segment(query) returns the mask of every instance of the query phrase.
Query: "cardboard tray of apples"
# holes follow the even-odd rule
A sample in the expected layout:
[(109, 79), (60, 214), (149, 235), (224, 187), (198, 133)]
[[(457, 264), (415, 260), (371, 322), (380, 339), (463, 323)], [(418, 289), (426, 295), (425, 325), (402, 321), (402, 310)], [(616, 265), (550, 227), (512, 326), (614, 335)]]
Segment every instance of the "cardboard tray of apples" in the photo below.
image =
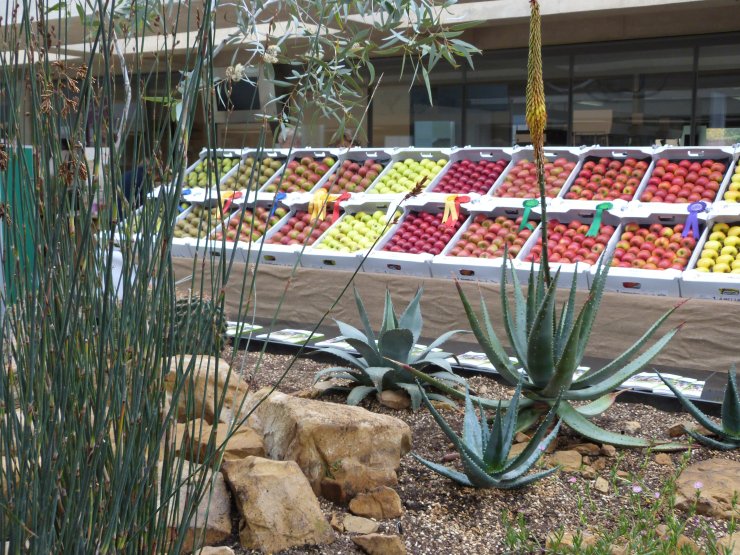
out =
[(593, 147), (585, 149), (580, 155), (579, 161), (573, 172), (575, 176), (568, 184), (561, 189), (553, 204), (564, 209), (593, 209), (602, 202), (611, 202), (617, 210), (623, 210), (635, 197), (636, 193), (652, 171), (654, 162), (652, 148), (610, 148)]
[(235, 260), (245, 262), (254, 262), (262, 248), (263, 239), (269, 231), (281, 225), (288, 219), (289, 207), (280, 201), (273, 211), (274, 203), (269, 201), (255, 201), (250, 204), (245, 204), (239, 207), (234, 206), (227, 220), (210, 234), (207, 241), (202, 241), (197, 248), (193, 247), (195, 252), (208, 253), (212, 256), (229, 255), (234, 252)]
[[(665, 214), (654, 213), (647, 216), (631, 216), (623, 213), (620, 225), (610, 240), (606, 250), (606, 257), (613, 256), (612, 264), (604, 288), (611, 291), (677, 297), (681, 296), (680, 279), (690, 260), (699, 238), (693, 236), (693, 231), (683, 238), (682, 233), (687, 220), (687, 214), (679, 215), (671, 213)], [(703, 220), (699, 219), (699, 237), (705, 224)], [(589, 275), (591, 284), (596, 271), (594, 266)]]
[(719, 192), (717, 199), (712, 204), (710, 210), (713, 215), (740, 215), (740, 150), (736, 144), (736, 149), (728, 173), (728, 177)]
[(391, 201), (402, 197), (413, 190), (420, 182), (424, 191), (435, 187), (450, 164), (451, 149), (395, 149), (390, 161), (371, 186), (365, 192), (368, 199)]
[(404, 214), (392, 231), (384, 235), (368, 255), (363, 264), (364, 270), (370, 272), (431, 277), (431, 262), (434, 256), (441, 254), (468, 217), (465, 203), (461, 205), (456, 218), (450, 217), (444, 223), (445, 204), (444, 200), (420, 200), (415, 203), (410, 202), (404, 206)]
[[(312, 217), (308, 203), (292, 203), (290, 211), (281, 221), (267, 232), (260, 246), (259, 259), (261, 263), (283, 265), (293, 265), (301, 258), (306, 248), (311, 247), (324, 233), (332, 225), (335, 212), (335, 203), (327, 203), (325, 216), (316, 218)], [(337, 206), (337, 215), (341, 217), (343, 210), (342, 206)]]
[(377, 199), (363, 202), (348, 203), (344, 205), (345, 213), (330, 226), (312, 246), (305, 249), (301, 256), (301, 265), (308, 267), (348, 270), (356, 270), (376, 242), (387, 234), (393, 233), (400, 225), (398, 221), (402, 214), (399, 205), (400, 199), (388, 200)]
[(274, 178), (286, 163), (286, 151), (282, 149), (273, 149), (260, 151), (256, 149), (244, 149), (239, 162), (221, 181), (218, 187), (223, 197), (234, 193), (232, 202), (237, 205), (253, 203), (256, 199), (258, 191)]
[(258, 190), (257, 200), (274, 200), (276, 193), (284, 193), (295, 196), (313, 192), (323, 185), (327, 181), (328, 177), (337, 164), (337, 156), (334, 149), (293, 149), (288, 155), (288, 159), (269, 181)]
[(448, 196), (454, 194), (466, 195), (475, 197), (487, 194), (504, 179), (505, 174), (511, 163), (512, 155), (512, 148), (476, 148), (466, 147), (453, 150), (449, 156), (449, 163), (439, 179), (425, 190), (424, 195), (430, 198), (443, 201)]
[[(214, 149), (210, 150), (212, 165), (209, 166), (209, 149), (203, 148), (199, 154), (198, 159), (185, 170), (184, 178), (182, 187), (184, 191), (189, 191), (187, 200), (191, 202), (200, 202), (204, 200), (207, 190), (214, 190), (226, 177), (241, 160), (241, 149)], [(216, 174), (216, 165), (219, 169)]]
[[(488, 193), (495, 200), (497, 205), (511, 207), (520, 207), (523, 199), (539, 198), (539, 187), (537, 183), (533, 149), (529, 147), (516, 147), (512, 150), (511, 162), (503, 176)], [(552, 204), (563, 188), (567, 188), (575, 178), (574, 170), (579, 160), (581, 149), (573, 148), (545, 148), (546, 161), (545, 168), (547, 199), (548, 205)]]
[(733, 160), (734, 150), (730, 147), (679, 147), (667, 146), (655, 150), (652, 171), (637, 192), (630, 208), (633, 212), (645, 215), (652, 213), (685, 215), (690, 203), (701, 201), (706, 203), (710, 209), (715, 200), (720, 199), (730, 180), (731, 174), (729, 170)]
[(706, 226), (690, 259), (687, 270), (683, 272), (680, 281), (681, 296), (686, 297), (740, 301), (740, 215), (702, 216), (701, 218), (706, 220)]
[[(336, 164), (322, 186), (331, 194), (341, 194), (347, 192), (354, 196), (361, 194), (370, 188), (391, 161), (394, 150), (367, 148), (352, 148), (341, 151)], [(314, 191), (318, 190), (317, 186)]]
[(520, 204), (519, 208), (499, 206), (485, 211), (471, 208), (469, 217), (449, 242), (441, 254), (434, 257), (430, 264), (433, 277), (440, 278), (496, 282), (500, 282), (503, 263), (504, 246), (508, 247), (509, 257), (514, 258), (532, 234), (532, 230), (539, 224), (539, 214), (531, 212), (528, 218), (532, 228), (519, 229), (524, 209)]
[[(193, 203), (175, 219), (174, 236), (172, 240), (171, 251), (172, 256), (181, 257), (192, 257), (209, 242), (209, 237), (212, 232), (219, 227), (224, 216), (223, 211), (214, 199), (205, 203)], [(225, 216), (229, 217), (229, 213), (237, 207), (230, 207)], [(206, 213), (210, 210), (210, 216)]]
[[(601, 223), (593, 236), (588, 235), (597, 213), (594, 209), (571, 209), (569, 210), (548, 210), (548, 244), (551, 275), (560, 272), (558, 286), (562, 288), (570, 288), (575, 274), (577, 289), (588, 289), (590, 284), (589, 279), (591, 269), (597, 267), (620, 222), (618, 209), (606, 210), (601, 213)], [(542, 247), (542, 225), (538, 225), (520, 251), (513, 264), (520, 282), (526, 283), (532, 266), (539, 273)], [(539, 219), (540, 211), (535, 209)]]

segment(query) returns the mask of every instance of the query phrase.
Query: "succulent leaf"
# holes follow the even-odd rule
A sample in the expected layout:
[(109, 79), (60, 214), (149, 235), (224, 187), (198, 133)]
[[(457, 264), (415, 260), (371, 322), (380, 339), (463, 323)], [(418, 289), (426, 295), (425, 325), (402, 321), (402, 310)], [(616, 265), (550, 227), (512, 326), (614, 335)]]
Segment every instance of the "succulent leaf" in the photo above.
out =
[(700, 425), (719, 436), (723, 436), (723, 429), (719, 426), (707, 416), (689, 399), (669, 381), (664, 378), (658, 371), (658, 375), (663, 382), (672, 392), (682, 405)]
[[(528, 366), (528, 359), (529, 353), (527, 347), (527, 334), (526, 329), (517, 327), (512, 318), (509, 303), (507, 284), (506, 277), (507, 273), (506, 268), (506, 262), (504, 262), (504, 267), (502, 271), (501, 284), (501, 297), (502, 315), (504, 322), (504, 327), (512, 347), (517, 358), (526, 369)], [(511, 274), (515, 275), (513, 268)], [(516, 310), (516, 299), (515, 301), (515, 312)], [(482, 299), (482, 305), (484, 304)]]
[(417, 411), (421, 405), (422, 399), (419, 386), (417, 384), (398, 382), (396, 382), (396, 385), (408, 393), (410, 399), (411, 407), (413, 411)]
[(384, 308), (384, 312), (383, 321), (381, 325), (381, 334), (389, 330), (398, 328), (398, 322), (395, 314), (390, 292), (390, 290), (386, 288), (386, 296)]
[(370, 345), (364, 341), (356, 340), (358, 339), (348, 338), (345, 335), (345, 341), (359, 353), (362, 358), (360, 363), (363, 367), (370, 366), (377, 366), (383, 364), (383, 358), (380, 354), (375, 344)]
[[(483, 455), (483, 446), (481, 425), (470, 397), (468, 388), (466, 388), (465, 412), (464, 416), (462, 441), (466, 443), (475, 453), (482, 457)], [(497, 420), (499, 415), (497, 411)], [(487, 426), (485, 422), (482, 425)]]
[(733, 363), (728, 374), (728, 382), (725, 390), (721, 413), (722, 426), (726, 435), (736, 438), (740, 437), (740, 401), (738, 394), (736, 380), (736, 368)]
[(384, 377), (394, 369), (386, 366), (369, 366), (364, 368), (364, 372), (370, 379), (378, 392), (382, 392), (384, 388)]
[(353, 381), (360, 382), (363, 375), (361, 372), (354, 372), (346, 368), (340, 367), (335, 367), (333, 368), (323, 369), (316, 373), (314, 377), (313, 384), (326, 379), (335, 378), (347, 379)]
[(358, 405), (367, 395), (375, 390), (375, 388), (371, 386), (359, 385), (354, 387), (353, 387), (347, 397), (346, 401), (348, 405)]
[(582, 319), (579, 317), (572, 329), (570, 335), (550, 381), (542, 392), (542, 396), (551, 397), (557, 395), (560, 391), (569, 389), (573, 380), (573, 375), (581, 360), (577, 358), (578, 352), (578, 343), (580, 336), (582, 323)]
[(368, 343), (374, 344), (375, 339), (376, 339), (365, 307), (363, 302), (356, 287), (354, 287), (354, 294), (355, 300), (357, 307), (359, 316), (362, 323), (364, 332), (366, 336)]
[(353, 326), (341, 321), (335, 320), (335, 324), (336, 324), (340, 332), (341, 336), (347, 339), (354, 339), (360, 341), (369, 345), (374, 345), (374, 341), (369, 342), (365, 334)]
[(737, 449), (740, 445), (740, 440), (736, 439), (734, 440), (724, 435), (719, 436), (727, 441), (719, 441), (701, 434), (692, 430), (687, 429), (687, 434), (694, 438), (696, 440), (704, 445), (714, 449), (726, 451)]
[(386, 358), (405, 362), (409, 360), (409, 356), (414, 344), (413, 335), (411, 331), (407, 329), (402, 329), (393, 329), (381, 332), (378, 344), (378, 348), (382, 356)]
[(420, 305), (420, 301), (423, 289), (419, 288), (415, 296), (403, 312), (398, 321), (398, 327), (410, 330), (413, 337), (413, 343), (416, 344), (419, 340), (423, 323)]
[(472, 483), (468, 479), (465, 474), (462, 473), (449, 468), (443, 465), (429, 461), (412, 452), (412, 456), (419, 462), (441, 475), (448, 478), (461, 485), (467, 487), (474, 487)]
[(556, 348), (556, 357), (558, 360), (562, 357), (565, 346), (572, 334), (574, 323), (576, 308), (577, 274), (578, 273), (574, 272), (568, 299), (561, 312), (561, 317), (557, 331)]
[(556, 437), (560, 429), (560, 422), (559, 420), (548, 434), (547, 430), (552, 423), (552, 418), (544, 420), (538, 428), (535, 434), (521, 453), (508, 461), (504, 472), (501, 477), (505, 480), (514, 480), (530, 469), (544, 453), (547, 447)]
[(650, 339), (670, 315), (678, 308), (676, 306), (668, 311), (662, 316), (629, 348), (609, 363), (600, 369), (588, 372), (577, 379), (574, 383), (574, 388), (581, 388), (596, 384), (605, 377), (611, 375), (635, 356)]
[(540, 389), (548, 385), (553, 373), (554, 358), (553, 343), (554, 338), (553, 317), (555, 302), (555, 297), (558, 275), (556, 275), (548, 289), (542, 304), (538, 307), (534, 322), (528, 340), (528, 359), (525, 368), (532, 382)]
[(473, 310), (459, 282), (456, 282), (456, 286), (473, 333), (482, 349), (498, 371), (508, 382), (513, 384), (519, 382), (519, 375), (509, 359), (493, 329), (485, 303), (481, 296), (481, 309), (483, 314), (486, 331), (482, 329), (477, 316)]
[[(443, 344), (456, 335), (462, 333), (471, 333), (466, 330), (453, 330), (444, 333), (436, 339), (428, 346), (418, 355), (417, 360), (423, 359), (432, 353), (433, 349), (439, 348)], [(445, 352), (445, 358), (451, 355)]]
[(608, 431), (594, 424), (576, 411), (569, 403), (565, 402), (558, 406), (557, 413), (566, 424), (577, 433), (584, 437), (600, 443), (608, 443), (616, 446), (627, 447), (650, 447), (651, 443), (646, 440), (616, 433)]
[(613, 405), (618, 395), (624, 392), (624, 389), (619, 391), (613, 392), (604, 395), (586, 405), (575, 407), (578, 413), (587, 418), (592, 418), (600, 415)]
[(340, 359), (345, 362), (351, 366), (359, 368), (364, 368), (366, 365), (364, 359), (361, 359), (351, 354), (339, 349), (329, 347), (320, 351)]
[(654, 357), (658, 355), (665, 346), (673, 337), (677, 332), (679, 328), (675, 328), (667, 333), (657, 341), (648, 349), (634, 360), (623, 367), (610, 376), (606, 377), (600, 382), (588, 388), (577, 390), (572, 390), (563, 397), (572, 400), (593, 400), (613, 390), (625, 381), (646, 367)]

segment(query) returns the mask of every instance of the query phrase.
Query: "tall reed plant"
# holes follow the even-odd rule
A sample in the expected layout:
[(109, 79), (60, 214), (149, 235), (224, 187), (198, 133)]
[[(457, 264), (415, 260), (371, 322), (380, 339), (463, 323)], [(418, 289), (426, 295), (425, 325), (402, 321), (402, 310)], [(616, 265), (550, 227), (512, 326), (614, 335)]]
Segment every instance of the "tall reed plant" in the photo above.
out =
[[(204, 466), (191, 465), (174, 448), (178, 407), (186, 406), (186, 420), (206, 417), (194, 398), (196, 360), (173, 355), (211, 353), (214, 324), (225, 311), (225, 287), (237, 285), (242, 289), (238, 318), (244, 321), (252, 311), (254, 280), (237, 266), (222, 241), (221, 256), (193, 257), (191, 294), (208, 303), (178, 311), (178, 285), (172, 259), (172, 244), (185, 171), (198, 149), (217, 147), (215, 84), (224, 79), (226, 87), (249, 78), (244, 66), (253, 66), (279, 90), (256, 147), (261, 150), (281, 124), (301, 125), (306, 104), (320, 105), (319, 113), (336, 119), (340, 131), (376, 79), (370, 53), (404, 55), (421, 83), (439, 61), (471, 56), (475, 49), (456, 38), (461, 30), (443, 25), (442, 12), (431, 0), (404, 0), (383, 4), (381, 18), (364, 20), (378, 6), (359, 0), (338, 3), (262, 0), (224, 7), (212, 0), (196, 3), (137, 1), (39, 3), (23, 0), (17, 6), (7, 2), (0, 29), (0, 104), (4, 107), (0, 138), (0, 176), (4, 288), (2, 292), (0, 396), (0, 537), (10, 553), (179, 553), (198, 505), (212, 494), (210, 466), (217, 471), (222, 447), (211, 438)], [(153, 209), (141, 212), (136, 233), (116, 233), (121, 222), (132, 217), (138, 201), (159, 184), (167, 185), (145, 202)], [(236, 13), (237, 26), (224, 33), (217, 28), (224, 9)], [(215, 420), (221, 419), (227, 391), (215, 388)], [(214, 64), (231, 53), (226, 78), (216, 77)], [(202, 131), (200, 145), (191, 140), (196, 119)], [(178, 343), (180, 326), (192, 340)], [(168, 394), (165, 385), (167, 375), (176, 377)], [(244, 419), (228, 422), (230, 435)], [(276, 67), (286, 76), (278, 81)], [(239, 379), (228, 372), (225, 381)], [(217, 372), (211, 362), (206, 373)]]

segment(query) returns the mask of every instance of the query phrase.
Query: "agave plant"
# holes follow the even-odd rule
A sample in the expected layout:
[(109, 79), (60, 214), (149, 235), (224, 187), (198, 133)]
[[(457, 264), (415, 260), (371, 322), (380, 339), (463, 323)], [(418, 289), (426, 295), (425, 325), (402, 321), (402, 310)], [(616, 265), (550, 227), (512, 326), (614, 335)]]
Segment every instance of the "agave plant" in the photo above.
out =
[[(420, 303), (422, 291), (421, 287), (399, 318), (395, 313), (390, 293), (386, 291), (383, 321), (376, 339), (363, 302), (356, 289), (354, 293), (363, 331), (341, 321), (335, 321), (342, 336), (361, 356), (357, 357), (336, 348), (322, 348), (321, 352), (329, 353), (347, 363), (351, 367), (334, 367), (322, 370), (316, 374), (314, 382), (336, 378), (350, 380), (354, 384), (350, 387), (335, 386), (329, 390), (349, 391), (346, 403), (356, 405), (372, 391), (381, 392), (385, 390), (402, 390), (407, 391), (414, 411), (421, 405), (422, 397), (414, 377), (400, 366), (407, 365), (419, 371), (430, 366), (439, 367), (440, 371), (431, 374), (435, 380), (444, 383), (466, 384), (466, 380), (453, 374), (448, 359), (452, 354), (438, 348), (463, 329), (446, 332), (428, 346), (420, 350), (415, 347), (419, 340), (423, 324)], [(450, 402), (446, 397), (430, 393), (429, 398)]]
[(223, 345), (223, 337), (226, 330), (226, 322), (222, 307), (210, 300), (204, 299), (198, 296), (193, 296), (185, 299), (177, 299), (175, 306), (173, 329), (173, 340), (171, 344), (171, 354), (178, 354), (196, 352), (212, 355), (218, 355)]
[(701, 443), (709, 447), (721, 450), (731, 450), (740, 447), (740, 398), (738, 394), (736, 380), (736, 368), (734, 363), (728, 374), (728, 379), (721, 410), (721, 426), (717, 425), (707, 416), (690, 400), (668, 380), (658, 373), (659, 377), (669, 388), (687, 411), (705, 428), (720, 438), (720, 440), (714, 439), (687, 428), (686, 432), (692, 437)]
[(522, 452), (513, 458), (509, 456), (516, 428), (518, 402), (521, 394), (521, 380), (504, 416), (500, 404), (496, 410), (493, 425), (489, 428), (487, 416), (483, 407), (479, 405), (480, 415), (479, 420), (467, 387), (465, 397), (465, 412), (462, 437), (457, 436), (450, 426), (429, 401), (426, 395), (421, 391), (425, 404), (438, 424), (459, 452), (463, 467), (464, 473), (427, 460), (415, 454), (414, 458), (432, 470), (464, 486), (480, 488), (493, 488), (508, 489), (521, 487), (541, 479), (555, 472), (558, 467), (532, 474), (525, 475), (540, 457), (549, 443), (556, 437), (560, 426), (560, 421), (548, 432), (556, 413), (557, 401), (550, 410)]
[[(638, 354), (677, 307), (666, 312), (629, 348), (602, 368), (593, 369), (578, 377), (574, 375), (583, 358), (602, 296), (610, 261), (606, 261), (598, 267), (589, 298), (576, 314), (576, 279), (574, 275), (568, 299), (558, 316), (555, 305), (559, 272), (547, 286), (543, 272), (530, 272), (526, 299), (523, 294), (515, 271), (511, 271), (513, 286), (510, 293), (506, 280), (507, 266), (502, 274), (501, 299), (505, 330), (521, 370), (510, 360), (493, 328), (485, 301), (481, 295), (482, 324), (458, 282), (456, 285), (472, 330), (481, 347), (505, 381), (513, 385), (523, 378), (522, 388), (525, 397), (520, 404), (519, 429), (525, 429), (533, 424), (547, 411), (551, 409), (562, 390), (562, 400), (556, 410), (561, 419), (576, 432), (595, 441), (628, 447), (643, 447), (651, 445), (648, 441), (607, 431), (589, 420), (610, 408), (616, 397), (615, 389), (630, 377), (639, 372), (658, 354), (677, 332), (678, 328), (670, 330), (642, 353)], [(405, 368), (422, 381), (434, 385), (450, 395), (462, 398), (464, 394), (411, 368)], [(494, 407), (497, 401), (483, 400), (483, 406)], [(571, 401), (591, 401), (586, 405), (574, 406)], [(513, 308), (508, 298), (513, 293)]]

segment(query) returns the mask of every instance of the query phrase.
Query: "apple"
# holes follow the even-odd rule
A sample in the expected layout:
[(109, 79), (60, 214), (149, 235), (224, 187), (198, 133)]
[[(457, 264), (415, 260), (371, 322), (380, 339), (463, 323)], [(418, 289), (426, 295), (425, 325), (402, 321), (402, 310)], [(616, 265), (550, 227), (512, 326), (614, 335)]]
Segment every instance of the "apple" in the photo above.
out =
[[(501, 184), (494, 192), (494, 197), (512, 198), (539, 198), (539, 187), (536, 176), (536, 169), (534, 163), (526, 159), (521, 159), (509, 171)], [(552, 162), (548, 161), (545, 165), (546, 196), (552, 198), (558, 195), (562, 187), (575, 167), (575, 163), (564, 158), (558, 158)]]
[[(231, 178), (223, 179), (226, 174), (235, 166), (239, 163), (239, 157), (227, 157), (220, 156), (212, 158), (204, 158), (197, 163), (193, 168), (185, 177), (185, 183), (188, 188), (210, 188), (219, 183), (221, 190), (235, 190), (238, 183), (235, 179)], [(222, 180), (220, 184), (218, 180)]]
[[(322, 235), (320, 241), (314, 244), (314, 248), (335, 251), (343, 253), (350, 253), (371, 248), (377, 239), (391, 227), (386, 221), (386, 212), (378, 210), (371, 214), (361, 211), (354, 213), (346, 213)], [(396, 216), (401, 216), (399, 211)]]
[(192, 206), (191, 210), (180, 217), (175, 224), (174, 235), (177, 239), (186, 237), (206, 239), (211, 231), (220, 225), (224, 216), (222, 212), (219, 208), (206, 209), (201, 205), (196, 204)]
[[(703, 200), (709, 202), (714, 200), (724, 177), (727, 167), (725, 163), (712, 160), (705, 160), (700, 163), (687, 160), (680, 160), (677, 164), (667, 159), (658, 159), (647, 186), (639, 200), (643, 202), (687, 203)], [(656, 183), (655, 178), (659, 178)]]
[[(370, 187), (374, 180), (378, 177), (384, 166), (373, 159), (367, 159), (358, 163), (348, 159), (341, 164), (337, 170), (329, 176), (323, 187), (328, 190), (331, 194), (340, 194), (343, 192), (363, 192)], [(350, 184), (354, 185), (350, 188)]]
[(500, 160), (495, 162), (486, 160), (477, 161), (465, 160), (459, 160), (453, 164), (443, 176), (437, 185), (430, 191), (454, 194), (463, 194), (471, 192), (486, 194), (508, 164), (507, 160)]
[[(563, 198), (573, 200), (584, 200), (607, 201), (619, 199), (626, 200), (631, 200), (647, 169), (647, 162), (628, 157), (623, 161), (615, 159), (605, 158), (600, 159), (597, 164), (595, 158), (589, 158), (583, 165), (574, 183), (582, 183), (581, 187), (572, 186), (564, 193)], [(584, 194), (583, 187), (590, 190), (593, 194)]]
[(367, 194), (395, 194), (406, 193), (415, 188), (417, 184), (423, 181), (426, 188), (434, 178), (442, 169), (447, 163), (447, 159), (440, 159), (436, 161), (427, 158), (423, 158), (419, 161), (409, 158), (402, 161), (397, 161), (390, 167), (388, 171), (375, 182), (372, 187), (367, 190)]
[[(510, 255), (513, 259), (519, 252), (521, 247), (531, 234), (530, 230), (526, 228), (519, 230), (522, 218), (512, 219), (505, 216), (491, 217), (484, 214), (479, 214), (474, 217), (467, 230), (462, 234), (457, 242), (447, 254), (450, 256), (484, 258), (499, 258), (503, 256), (506, 246)], [(486, 241), (488, 236), (493, 236), (485, 250), (477, 246), (476, 239)], [(530, 221), (531, 224), (536, 225), (536, 221)]]
[[(592, 265), (597, 261), (614, 232), (613, 226), (602, 225), (596, 237), (586, 237), (590, 225), (575, 219), (567, 223), (568, 228), (561, 237), (555, 230), (560, 229), (563, 224), (557, 220), (549, 220), (548, 225), (548, 248), (557, 253), (563, 246), (566, 252), (573, 252), (573, 256), (559, 257), (557, 262), (562, 263), (577, 262), (581, 264)], [(524, 258), (525, 261), (539, 263), (541, 256), (541, 236), (537, 242)], [(617, 246), (622, 253), (626, 252), (624, 247), (630, 247), (626, 241)], [(598, 169), (602, 164), (594, 166), (594, 170)]]
[(304, 244), (308, 246), (312, 245), (321, 235), (325, 231), (330, 227), (331, 221), (328, 219), (312, 222), (310, 213), (303, 211), (296, 211), (289, 220), (265, 241), (269, 244), (283, 244), (282, 242), (285, 237), (289, 239), (288, 244)]
[[(399, 228), (384, 246), (383, 250), (392, 252), (411, 253), (413, 249), (419, 253), (440, 254), (454, 234), (466, 220), (467, 216), (460, 217), (451, 228), (442, 222), (443, 213), (434, 214), (426, 212), (410, 212), (404, 219)], [(492, 233), (487, 233), (483, 236), (475, 235), (475, 240), (469, 238), (469, 242), (482, 249), (488, 249), (497, 236)]]
[(671, 268), (684, 270), (696, 242), (692, 237), (681, 238), (683, 223), (671, 227), (658, 223), (642, 225), (632, 222), (624, 225), (620, 238), (620, 242), (629, 241), (633, 252), (626, 252), (615, 249), (612, 266), (636, 268), (647, 270), (663, 270)]
[(734, 272), (740, 265), (740, 255), (738, 254), (740, 226), (720, 222), (713, 225), (710, 235), (704, 245), (694, 269), (698, 271), (739, 275), (740, 272)]

